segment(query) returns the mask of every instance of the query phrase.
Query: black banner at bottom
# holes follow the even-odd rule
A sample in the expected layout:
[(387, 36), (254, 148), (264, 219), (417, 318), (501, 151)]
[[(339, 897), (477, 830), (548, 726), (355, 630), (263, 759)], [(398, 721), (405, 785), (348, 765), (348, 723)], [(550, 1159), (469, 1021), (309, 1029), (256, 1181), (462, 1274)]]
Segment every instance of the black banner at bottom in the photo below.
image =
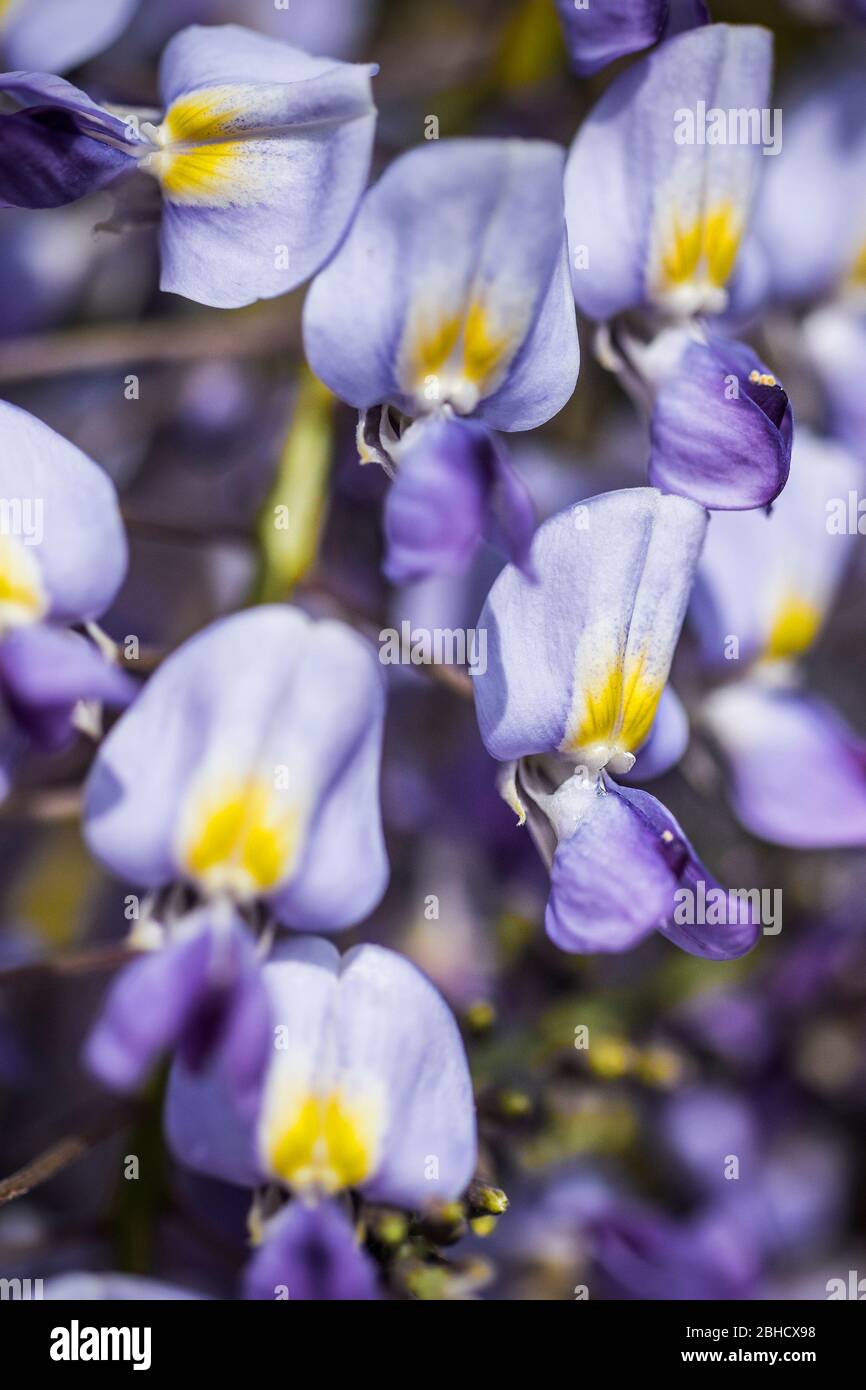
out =
[[(376, 1364), (378, 1337), (404, 1327), (410, 1336), (421, 1328), (427, 1338), (443, 1313), (432, 1309), (411, 1311), (388, 1304), (231, 1303), (214, 1301), (65, 1303), (21, 1300), (0, 1302), (0, 1337), (7, 1365), (24, 1364), (61, 1381), (71, 1375), (92, 1376), (102, 1370), (147, 1374), (214, 1371), (224, 1377), (234, 1372), (271, 1374), (299, 1352), (297, 1337), (324, 1329), (331, 1334), (326, 1342), (310, 1341), (308, 1353), (327, 1361), (329, 1373), (343, 1351), (357, 1372), (359, 1355), (372, 1367)], [(587, 1352), (596, 1351), (610, 1370), (664, 1371), (676, 1367), (763, 1365), (768, 1371), (797, 1364), (826, 1372), (853, 1365), (866, 1327), (862, 1309), (841, 1302), (731, 1303), (577, 1302), (539, 1314), (555, 1335), (579, 1338), (573, 1345), (585, 1367)], [(489, 1370), (498, 1348), (512, 1354), (521, 1316), (511, 1304), (507, 1324), (499, 1324), (495, 1304), (457, 1312), (461, 1328), (474, 1330)]]

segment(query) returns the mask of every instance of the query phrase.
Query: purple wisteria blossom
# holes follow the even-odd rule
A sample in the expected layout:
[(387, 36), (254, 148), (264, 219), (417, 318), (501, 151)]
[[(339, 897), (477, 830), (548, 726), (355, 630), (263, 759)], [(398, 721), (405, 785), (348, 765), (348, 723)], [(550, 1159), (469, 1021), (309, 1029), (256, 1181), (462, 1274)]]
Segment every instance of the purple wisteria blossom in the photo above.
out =
[(497, 540), (515, 562), (524, 564), (533, 526), (532, 504), (488, 430), (522, 431), (537, 427), (559, 411), (573, 393), (580, 363), (575, 318), (569, 291), (562, 200), (563, 151), (546, 141), (494, 140), (435, 141), (396, 160), (364, 199), (346, 243), (311, 288), (304, 315), (304, 344), (313, 369), (337, 395), (363, 413), (358, 436), (362, 461), (379, 460), (394, 474), (385, 516), (389, 576), (401, 582), (438, 569), (460, 569), (481, 537)]
[[(352, 1255), (352, 1233), (341, 1214), (326, 1201), (349, 1189), (359, 1189), (371, 1200), (414, 1209), (459, 1197), (473, 1175), (477, 1155), (472, 1085), (458, 1029), (444, 1001), (419, 971), (396, 953), (374, 946), (358, 946), (341, 958), (335, 947), (322, 939), (302, 938), (278, 945), (263, 973), (270, 1000), (272, 1046), (255, 1115), (240, 1112), (219, 1063), (201, 1073), (178, 1058), (172, 1071), (166, 1105), (167, 1135), (175, 1155), (191, 1168), (245, 1187), (274, 1183), (296, 1195), (291, 1207), (266, 1223), (247, 1275), (248, 1296), (275, 1298), (277, 1285), (288, 1285), (288, 1297), (372, 1297), (374, 1282), (361, 1257)], [(317, 1269), (330, 1288), (309, 1291)], [(309, 1260), (311, 1242), (322, 1252), (322, 1260)], [(317, 1203), (315, 1211), (304, 1211), (303, 1203)]]
[(335, 622), (315, 623), (294, 609), (274, 606), (224, 619), (198, 635), (171, 656), (100, 748), (86, 788), (85, 835), (91, 851), (117, 874), (155, 891), (186, 883), (205, 905), (191, 915), (169, 902), (142, 915), (136, 939), (157, 952), (131, 963), (115, 985), (86, 1050), (89, 1067), (108, 1085), (123, 1092), (138, 1087), (160, 1055), (176, 1049), (198, 1066), (222, 1052), (240, 1104), (258, 1083), (265, 1044), (260, 963), (268, 942), (256, 949), (249, 928), (256, 925), (255, 904), (262, 904), (274, 922), (304, 930), (336, 931), (359, 921), (376, 906), (387, 884), (388, 866), (382, 837), (378, 790), (384, 695), (380, 671), (368, 646), (350, 630)]
[(71, 84), (40, 72), (11, 72), (0, 78), (0, 89), (21, 109), (0, 119), (4, 145), (0, 165), (0, 202), (17, 207), (48, 207), (70, 202), (138, 170), (154, 176), (162, 192), (161, 288), (225, 309), (282, 294), (308, 279), (331, 255), (344, 234), (366, 182), (376, 119), (369, 82), (374, 68), (317, 58), (236, 25), (188, 28), (168, 43), (160, 67), (161, 113), (141, 113), (100, 106)]
[[(478, 624), (488, 633), (489, 668), (474, 681), (479, 724), (487, 750), (503, 764), (502, 793), (529, 828), (552, 875), (545, 920), (546, 932), (563, 950), (624, 951), (657, 929), (687, 951), (719, 960), (743, 954), (755, 943), (757, 928), (734, 913), (726, 927), (686, 927), (674, 921), (675, 890), (711, 880), (673, 816), (649, 793), (617, 785), (612, 776), (630, 773), (653, 729), (685, 611), (707, 523), (707, 512), (692, 502), (648, 489), (632, 489), (595, 497), (557, 516), (538, 530), (531, 554), (535, 583), (509, 565), (494, 584)], [(676, 757), (682, 743), (664, 731), (662, 739)], [(662, 717), (677, 720), (675, 706), (669, 706)]]
[[(749, 349), (682, 322), (746, 309), (761, 294), (760, 256), (746, 237), (760, 176), (774, 148), (766, 143), (773, 37), (759, 28), (710, 25), (672, 39), (617, 78), (578, 131), (567, 161), (565, 184), (573, 289), (579, 309), (606, 326), (598, 337), (601, 359), (651, 411), (650, 482), (715, 508), (745, 509), (770, 503), (784, 485), (790, 459), (791, 415), (787, 397), (769, 370)], [(637, 317), (637, 324), (612, 323), (628, 313)], [(742, 385), (734, 394), (729, 387), (732, 377)]]
[(0, 700), (4, 781), (27, 745), (51, 751), (64, 747), (75, 735), (74, 714), (81, 701), (120, 707), (130, 702), (136, 683), (107, 659), (102, 649), (75, 628), (94, 623), (111, 604), (126, 575), (127, 546), (115, 489), (108, 476), (76, 447), (19, 407), (0, 401)]
[(866, 837), (866, 745), (824, 701), (806, 690), (800, 662), (814, 644), (834, 601), (859, 533), (849, 527), (850, 494), (856, 495), (863, 471), (840, 446), (802, 431), (795, 453), (790, 483), (769, 516), (759, 513), (715, 516), (708, 536), (695, 595), (694, 618), (705, 661), (719, 675), (726, 670), (732, 678), (708, 696), (703, 707), (703, 721), (719, 745), (730, 771), (732, 797), (738, 817), (749, 830), (773, 842), (804, 848), (863, 844)]

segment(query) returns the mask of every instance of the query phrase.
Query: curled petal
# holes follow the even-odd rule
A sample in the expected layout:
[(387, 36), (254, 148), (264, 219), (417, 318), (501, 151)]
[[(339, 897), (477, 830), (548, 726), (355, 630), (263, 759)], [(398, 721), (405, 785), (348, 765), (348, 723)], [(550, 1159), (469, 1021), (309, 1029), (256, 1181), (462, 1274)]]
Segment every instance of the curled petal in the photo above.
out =
[(525, 565), (534, 527), (534, 510), (529, 494), (490, 432), (478, 423), (450, 418), (416, 422), (401, 445), (399, 466), (385, 504), (385, 526), (389, 548), (384, 571), (393, 583), (405, 583), (439, 572), (460, 572), (466, 569), (482, 538), (498, 542), (511, 560), (519, 566)]
[(199, 1070), (222, 1048), (230, 1077), (237, 1082), (235, 1097), (241, 1108), (257, 1096), (270, 1041), (268, 1003), (250, 936), (239, 919), (216, 928), (206, 913), (186, 922), (182, 939), (166, 948), (148, 953), (128, 964), (114, 984), (102, 1014), (86, 1045), (86, 1060), (92, 1072), (113, 1089), (123, 1092), (138, 1089), (160, 1057), (177, 1049), (190, 1069)]
[(773, 501), (785, 486), (790, 464), (793, 428), (791, 406), (783, 388), (748, 346), (714, 337), (705, 343), (688, 336), (675, 366), (658, 387), (651, 422), (652, 448), (648, 481), (664, 490), (687, 496), (709, 508), (740, 510), (764, 506)]
[(39, 624), (10, 632), (0, 643), (0, 684), (6, 704), (18, 727), (45, 748), (59, 748), (73, 736), (72, 715), (78, 700), (93, 700), (114, 708), (126, 707), (137, 693), (138, 685), (129, 675), (108, 662), (103, 654), (89, 641), (78, 633)]
[[(678, 823), (660, 802), (645, 792), (607, 783), (600, 789), (588, 785), (581, 793), (575, 827), (570, 834), (560, 834), (551, 872), (551, 891), (545, 918), (546, 932), (560, 948), (574, 952), (621, 952), (637, 944), (656, 929), (688, 953), (711, 959), (731, 959), (751, 950), (761, 930), (750, 905), (726, 896), (698, 859)], [(706, 914), (703, 909), (711, 889), (714, 911)], [(700, 921), (701, 917), (720, 917), (721, 921)]]

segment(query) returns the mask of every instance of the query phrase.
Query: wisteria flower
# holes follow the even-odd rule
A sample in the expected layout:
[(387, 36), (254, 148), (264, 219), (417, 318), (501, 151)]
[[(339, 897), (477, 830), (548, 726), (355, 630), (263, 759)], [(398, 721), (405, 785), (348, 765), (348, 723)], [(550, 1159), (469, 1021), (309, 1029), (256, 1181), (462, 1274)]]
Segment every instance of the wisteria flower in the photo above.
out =
[(326, 1200), (352, 1188), (373, 1201), (414, 1209), (459, 1197), (474, 1174), (476, 1152), (474, 1105), (469, 1071), (457, 1027), (443, 1000), (419, 971), (399, 955), (378, 946), (357, 946), (343, 957), (323, 939), (303, 938), (279, 945), (263, 973), (270, 1000), (272, 1050), (262, 1081), (258, 1112), (251, 1118), (237, 1112), (219, 1065), (198, 1073), (179, 1059), (172, 1070), (166, 1104), (167, 1137), (176, 1157), (196, 1170), (248, 1188), (269, 1184), (291, 1191), (297, 1199), (265, 1225), (262, 1242), (247, 1272), (248, 1296), (274, 1299), (276, 1285), (306, 1286), (314, 1275), (308, 1263), (310, 1246), (324, 1247), (339, 1289), (315, 1296), (371, 1296), (373, 1280), (354, 1244), (344, 1216)]
[(155, 952), (131, 963), (117, 981), (87, 1047), (88, 1065), (105, 1083), (122, 1092), (137, 1089), (159, 1056), (177, 1049), (200, 1065), (222, 1050), (239, 1098), (257, 1082), (263, 1049), (260, 961), (268, 946), (267, 932), (256, 947), (253, 934), (266, 921), (307, 930), (335, 931), (356, 923), (374, 908), (384, 892), (388, 870), (377, 793), (385, 695), (380, 669), (365, 642), (338, 622), (315, 623), (297, 610), (265, 606), (216, 622), (170, 656), (99, 749), (86, 789), (84, 834), (91, 851), (114, 872), (154, 891), (185, 884), (204, 906), (190, 914), (175, 894), (142, 913), (132, 936)]
[[(671, 813), (647, 792), (618, 785), (611, 776), (629, 774), (656, 721), (707, 524), (707, 512), (690, 501), (648, 489), (631, 489), (596, 497), (545, 522), (536, 535), (531, 554), (536, 583), (509, 565), (496, 580), (478, 622), (488, 639), (488, 671), (474, 680), (480, 732), (489, 752), (504, 764), (502, 792), (528, 826), (552, 874), (545, 929), (560, 948), (578, 952), (626, 950), (656, 929), (693, 954), (721, 960), (742, 954), (755, 943), (758, 928), (735, 912), (726, 915), (726, 926), (685, 926), (674, 920), (676, 890), (702, 881), (715, 886)], [(670, 706), (663, 718), (677, 717)]]
[(46, 69), (63, 72), (84, 62), (107, 47), (121, 33), (139, 4), (139, 0), (3, 0), (0, 4), (0, 58), (14, 69)]
[(710, 693), (703, 708), (704, 723), (719, 745), (730, 772), (732, 797), (738, 817), (748, 829), (770, 841), (801, 848), (858, 845), (866, 840), (866, 746), (825, 702), (805, 691), (799, 665), (818, 637), (835, 598), (858, 534), (848, 526), (849, 495), (856, 492), (863, 473), (842, 447), (804, 432), (798, 437), (790, 483), (769, 516), (759, 513), (715, 517), (704, 549), (694, 607), (695, 624), (706, 663), (719, 675), (726, 669), (736, 677)]
[(107, 475), (86, 455), (39, 420), (12, 404), (0, 401), (0, 701), (5, 729), (1, 759), (8, 767), (29, 743), (50, 751), (63, 747), (75, 735), (74, 715), (82, 700), (117, 707), (127, 704), (135, 692), (135, 682), (106, 658), (101, 647), (73, 628), (93, 624), (112, 603), (124, 579), (127, 565), (127, 545), (115, 489)]
[(337, 395), (363, 413), (358, 437), (362, 460), (379, 460), (395, 475), (386, 509), (389, 573), (401, 581), (441, 568), (460, 569), (474, 540), (494, 536), (518, 564), (524, 561), (534, 522), (526, 490), (510, 471), (488, 428), (513, 432), (537, 427), (561, 409), (573, 392), (580, 362), (574, 314), (570, 299), (562, 205), (562, 150), (543, 141), (492, 140), (434, 141), (397, 159), (365, 197), (350, 233), (335, 259), (313, 282), (304, 312), (305, 347), (313, 369)]
[[(772, 37), (763, 29), (711, 25), (674, 38), (616, 79), (579, 131), (569, 154), (565, 183), (574, 293), (579, 308), (604, 325), (598, 336), (600, 357), (651, 412), (652, 444), (649, 481), (715, 508), (745, 509), (770, 503), (784, 485), (790, 458), (791, 418), (787, 397), (770, 371), (748, 348), (683, 322), (699, 315), (717, 315), (754, 297), (756, 254), (740, 255), (764, 158)], [(680, 326), (660, 332), (671, 321)]]
[[(601, 322), (632, 308), (676, 316), (725, 311), (736, 288), (731, 277), (744, 275), (738, 257), (764, 164), (761, 119), (768, 106), (772, 59), (772, 35), (759, 27), (713, 24), (676, 37), (633, 65), (614, 81), (580, 128), (569, 153), (565, 178), (566, 211), (572, 257), (572, 281), (577, 304), (589, 317)], [(703, 122), (718, 112), (724, 117), (725, 129), (711, 137)], [(728, 114), (743, 111), (746, 129), (728, 130)]]
[(161, 287), (206, 304), (229, 308), (282, 294), (306, 280), (328, 259), (343, 236), (366, 183), (375, 125), (370, 83), (374, 68), (321, 59), (234, 25), (213, 28), (189, 27), (168, 44), (159, 69), (163, 113), (148, 119), (99, 105), (64, 80), (37, 72), (8, 73), (0, 79), (0, 87), (21, 109), (1, 118), (0, 201), (18, 207), (48, 207), (70, 202), (138, 169), (154, 176), (162, 192)]
[(649, 483), (664, 490), (688, 497), (711, 509), (745, 510), (768, 505), (778, 496), (788, 479), (793, 435), (793, 415), (787, 392), (762, 360), (748, 346), (694, 326), (665, 328), (647, 345), (621, 331), (616, 339), (619, 359), (615, 367), (623, 383), (646, 408), (650, 425)]
[(248, 905), (262, 900), (279, 923), (305, 930), (338, 930), (362, 919), (380, 900), (388, 877), (377, 795), (384, 707), (383, 679), (373, 652), (361, 638), (339, 622), (314, 622), (296, 609), (266, 606), (217, 621), (188, 641), (159, 668), (133, 706), (101, 745), (86, 787), (85, 836), (91, 851), (116, 874), (152, 890), (187, 882), (203, 899)]

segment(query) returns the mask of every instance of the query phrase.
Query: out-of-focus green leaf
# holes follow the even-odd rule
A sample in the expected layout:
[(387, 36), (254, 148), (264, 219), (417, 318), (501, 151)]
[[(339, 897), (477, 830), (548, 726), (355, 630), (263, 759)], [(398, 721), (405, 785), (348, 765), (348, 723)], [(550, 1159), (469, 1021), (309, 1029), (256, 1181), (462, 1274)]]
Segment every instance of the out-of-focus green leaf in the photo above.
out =
[(310, 571), (316, 559), (325, 516), (332, 452), (335, 397), (305, 366), (299, 374), (298, 396), (281, 454), (274, 486), (260, 514), (258, 528), (261, 568), (255, 597), (257, 602), (272, 602), (288, 598), (297, 583)]

